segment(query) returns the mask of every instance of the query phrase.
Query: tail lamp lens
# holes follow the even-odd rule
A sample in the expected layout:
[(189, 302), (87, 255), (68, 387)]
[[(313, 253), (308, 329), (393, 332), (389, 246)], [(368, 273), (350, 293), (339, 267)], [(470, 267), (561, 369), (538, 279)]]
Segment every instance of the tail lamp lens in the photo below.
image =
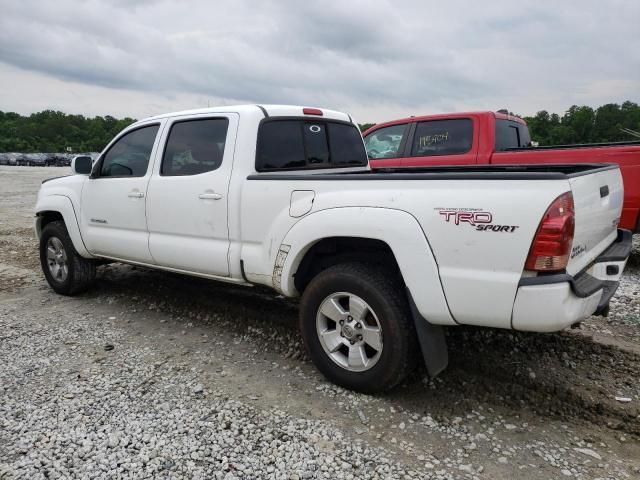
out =
[(554, 200), (545, 213), (541, 221), (531, 246), (525, 265), (525, 269), (536, 271), (560, 271), (566, 268), (569, 258), (575, 231), (575, 210), (572, 192), (566, 192)]

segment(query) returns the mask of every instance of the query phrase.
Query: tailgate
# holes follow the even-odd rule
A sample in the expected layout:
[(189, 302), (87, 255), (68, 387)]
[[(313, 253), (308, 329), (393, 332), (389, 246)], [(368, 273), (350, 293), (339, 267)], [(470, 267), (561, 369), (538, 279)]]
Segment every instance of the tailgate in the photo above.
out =
[(569, 262), (566, 270), (570, 275), (575, 275), (586, 267), (617, 238), (617, 227), (621, 213), (623, 198), (623, 184), (620, 171), (617, 166), (582, 173), (569, 179), (574, 200), (575, 210), (575, 233)]

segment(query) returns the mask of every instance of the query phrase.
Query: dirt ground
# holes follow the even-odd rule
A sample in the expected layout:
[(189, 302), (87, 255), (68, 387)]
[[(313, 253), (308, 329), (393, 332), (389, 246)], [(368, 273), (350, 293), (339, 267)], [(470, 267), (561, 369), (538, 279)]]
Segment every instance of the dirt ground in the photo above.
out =
[[(59, 425), (53, 421), (36, 423), (17, 406), (33, 404), (32, 417), (44, 405), (61, 401), (84, 378), (82, 398), (102, 393), (96, 379), (110, 378), (106, 396), (116, 388), (121, 398), (120, 409), (133, 409), (146, 399), (130, 392), (152, 392), (154, 401), (169, 403), (171, 409), (190, 405), (202, 386), (197, 409), (224, 398), (268, 419), (277, 414), (334, 433), (339, 444), (352, 444), (356, 450), (379, 452), (361, 467), (350, 467), (353, 479), (370, 474), (371, 478), (503, 478), (538, 479), (563, 478), (640, 478), (640, 250), (633, 254), (608, 318), (591, 318), (578, 329), (552, 334), (533, 334), (464, 327), (451, 328), (448, 334), (450, 367), (433, 381), (421, 371), (388, 395), (368, 396), (348, 392), (327, 382), (306, 358), (297, 328), (297, 306), (265, 289), (237, 287), (119, 264), (100, 267), (95, 288), (73, 299), (53, 294), (40, 272), (32, 211), (41, 180), (68, 173), (68, 168), (0, 167), (0, 355), (5, 373), (0, 374), (0, 396), (13, 402), (11, 408), (0, 407), (0, 478), (17, 478), (24, 472), (44, 478), (51, 472), (81, 477), (78, 472), (99, 470), (100, 462), (92, 457), (80, 457), (72, 470), (47, 464), (38, 448), (45, 449)], [(320, 478), (324, 469), (310, 470), (311, 476), (284, 468), (282, 477), (275, 471), (249, 474), (226, 464), (224, 474), (247, 478)], [(178, 454), (149, 475), (190, 476), (189, 467)], [(377, 454), (386, 461), (390, 470), (372, 470)], [(101, 423), (85, 418), (81, 423), (86, 435)], [(315, 444), (314, 455), (320, 458), (327, 453)], [(29, 440), (29, 429), (37, 429), (39, 439)], [(295, 442), (311, 442), (311, 432)], [(101, 470), (107, 477), (122, 470)], [(285, 428), (274, 424), (269, 432)], [(116, 468), (127, 468), (124, 459)]]

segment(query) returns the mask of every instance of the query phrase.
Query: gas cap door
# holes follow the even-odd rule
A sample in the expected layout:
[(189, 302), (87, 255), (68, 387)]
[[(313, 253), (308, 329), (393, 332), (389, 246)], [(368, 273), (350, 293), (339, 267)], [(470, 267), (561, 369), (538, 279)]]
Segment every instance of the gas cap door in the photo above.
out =
[(313, 190), (295, 190), (291, 192), (290, 203), (290, 208), (289, 213), (291, 217), (297, 218), (303, 216), (311, 211), (313, 204), (315, 193)]

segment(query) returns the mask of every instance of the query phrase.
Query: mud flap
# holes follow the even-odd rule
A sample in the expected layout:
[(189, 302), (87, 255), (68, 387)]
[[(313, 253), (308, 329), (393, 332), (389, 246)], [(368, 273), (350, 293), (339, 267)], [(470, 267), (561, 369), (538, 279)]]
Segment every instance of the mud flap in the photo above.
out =
[(407, 288), (407, 294), (415, 327), (428, 375), (433, 378), (443, 371), (448, 366), (448, 352), (443, 327), (431, 324), (419, 313), (409, 290)]

